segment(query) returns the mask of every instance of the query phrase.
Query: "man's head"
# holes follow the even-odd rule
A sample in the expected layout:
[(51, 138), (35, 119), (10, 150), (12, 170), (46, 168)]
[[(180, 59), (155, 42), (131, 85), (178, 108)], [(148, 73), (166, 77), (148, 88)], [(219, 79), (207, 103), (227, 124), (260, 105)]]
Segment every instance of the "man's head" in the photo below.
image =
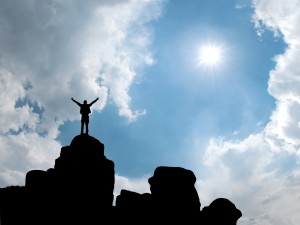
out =
[(87, 100), (83, 100), (85, 101), (82, 103), (87, 104)]

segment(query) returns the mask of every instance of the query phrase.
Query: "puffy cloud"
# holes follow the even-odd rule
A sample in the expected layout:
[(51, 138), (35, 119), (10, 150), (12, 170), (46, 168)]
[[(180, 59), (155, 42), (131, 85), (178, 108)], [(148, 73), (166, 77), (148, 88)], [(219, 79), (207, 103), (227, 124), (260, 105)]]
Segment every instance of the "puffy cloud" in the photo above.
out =
[(300, 194), (300, 190), (299, 175), (300, 171), (296, 160), (294, 154), (288, 153), (284, 151), (280, 152), (273, 152), (267, 142), (263, 134), (250, 135), (247, 139), (239, 142), (227, 141), (220, 139), (216, 140), (212, 140), (207, 150), (205, 160), (206, 165), (205, 170), (207, 179), (201, 179), (197, 181), (197, 187), (201, 201), (205, 205), (209, 204), (212, 200), (218, 197), (225, 197), (233, 201), (236, 205), (243, 213), (243, 217), (240, 219), (238, 224), (296, 224), (300, 220), (298, 212), (300, 208), (298, 203)]
[(268, 28), (281, 34), (287, 45), (285, 52), (283, 54), (275, 56), (274, 59), (276, 66), (270, 73), (270, 78), (268, 84), (269, 93), (276, 99), (276, 108), (271, 117), (270, 118), (270, 122), (266, 128), (266, 136), (268, 136), (268, 140), (274, 150), (280, 149), (289, 151), (298, 152), (299, 146), (299, 135), (300, 129), (299, 125), (300, 117), (299, 118), (300, 108), (300, 84), (299, 80), (300, 70), (298, 63), (300, 59), (300, 44), (299, 40), (300, 34), (299, 24), (300, 18), (300, 12), (294, 9), (300, 6), (300, 0), (291, 0), (288, 5), (283, 1), (273, 1), (255, 0), (253, 3), (255, 13), (253, 17), (257, 24), (259, 24), (260, 28)]
[(52, 141), (37, 134), (33, 132), (22, 132), (17, 135), (10, 135), (0, 136), (1, 149), (0, 152), (1, 156), (0, 163), (0, 186), (15, 185), (25, 185), (25, 174), (30, 170), (37, 169), (46, 170), (54, 166), (55, 159), (59, 156), (61, 146), (57, 141), (53, 140)]
[[(3, 155), (12, 155), (8, 158), (1, 158), (0, 183), (4, 184), (13, 179), (4, 176), (5, 171), (9, 171), (10, 176), (25, 172), (37, 165), (44, 167), (48, 166), (60, 149), (60, 144), (55, 140), (59, 134), (59, 128), (65, 121), (78, 119), (78, 111), (75, 104), (69, 99), (73, 97), (79, 101), (87, 100), (91, 101), (98, 97), (99, 101), (93, 106), (93, 110), (102, 110), (109, 100), (117, 106), (120, 115), (132, 122), (145, 112), (141, 110), (133, 110), (131, 106), (130, 87), (136, 75), (144, 66), (151, 65), (154, 61), (149, 48), (152, 39), (148, 23), (160, 16), (163, 1), (137, 0), (122, 1), (118, 0), (95, 0), (81, 1), (73, 0), (59, 1), (55, 0), (45, 1), (28, 1), (2, 0), (0, 10), (0, 85), (2, 102), (0, 109), (1, 120), (0, 125), (0, 143)], [(12, 163), (13, 160), (24, 163)], [(39, 146), (40, 151), (34, 149)], [(27, 164), (26, 168), (21, 166)]]

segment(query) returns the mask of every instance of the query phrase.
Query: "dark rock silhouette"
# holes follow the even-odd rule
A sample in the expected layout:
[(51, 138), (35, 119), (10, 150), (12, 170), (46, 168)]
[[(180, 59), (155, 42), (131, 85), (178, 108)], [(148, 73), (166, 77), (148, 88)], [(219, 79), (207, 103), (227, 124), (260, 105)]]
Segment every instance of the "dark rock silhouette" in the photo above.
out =
[(55, 161), (54, 168), (50, 168), (46, 171), (40, 170), (29, 171), (26, 175), (25, 186), (11, 186), (0, 188), (0, 207), (1, 225), (29, 224), (33, 225), (38, 224), (73, 224), (112, 224), (129, 223), (133, 224), (154, 223), (175, 223), (182, 222), (186, 224), (203, 224), (210, 225), (214, 224), (235, 225), (242, 214), (230, 200), (221, 198), (214, 200), (210, 205), (200, 209), (201, 203), (197, 192), (194, 186), (196, 178), (193, 172), (184, 168), (160, 166), (155, 169), (153, 176), (148, 179), (151, 193), (138, 193), (123, 189), (117, 197), (115, 207), (113, 203), (114, 197), (113, 193), (115, 180), (114, 162), (105, 157), (103, 143), (93, 137), (86, 134), (75, 136), (70, 145), (61, 148), (60, 156)]
[(140, 194), (126, 190), (122, 190), (120, 194), (116, 199), (116, 206), (117, 210), (123, 213), (122, 218), (127, 218), (128, 215), (132, 214), (129, 218), (128, 222), (132, 222), (132, 218), (135, 218), (134, 215), (142, 215), (148, 222), (155, 223), (159, 221), (162, 223), (176, 223), (181, 222), (187, 224), (193, 224), (200, 219), (200, 206), (201, 206), (197, 191), (194, 186), (196, 178), (192, 171), (178, 167), (170, 167), (162, 166), (156, 168), (153, 176), (148, 179), (150, 186), (151, 194), (149, 193)]
[(189, 170), (183, 168), (177, 167), (168, 167), (162, 166), (156, 168), (153, 176), (148, 179), (150, 186), (150, 190), (157, 210), (163, 211), (167, 208), (174, 213), (185, 211), (192, 213), (197, 213), (200, 209), (201, 204), (199, 199), (198, 194), (194, 186), (196, 178), (193, 172)]
[(217, 198), (208, 206), (206, 206), (202, 209), (201, 216), (202, 221), (205, 221), (205, 224), (210, 225), (218, 224), (227, 225), (235, 225), (237, 220), (242, 216), (242, 214), (240, 210), (236, 208), (234, 204), (230, 201), (228, 199), (222, 198)]

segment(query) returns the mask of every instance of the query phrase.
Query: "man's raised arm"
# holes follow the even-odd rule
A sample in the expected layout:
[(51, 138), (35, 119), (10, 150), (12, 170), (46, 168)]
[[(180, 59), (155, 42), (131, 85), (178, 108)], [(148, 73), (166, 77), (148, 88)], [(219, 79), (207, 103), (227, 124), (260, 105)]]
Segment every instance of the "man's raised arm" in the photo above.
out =
[(97, 97), (96, 99), (89, 104), (89, 106), (93, 105), (99, 98)]
[(77, 105), (81, 107), (81, 104), (72, 97), (71, 100), (77, 104)]

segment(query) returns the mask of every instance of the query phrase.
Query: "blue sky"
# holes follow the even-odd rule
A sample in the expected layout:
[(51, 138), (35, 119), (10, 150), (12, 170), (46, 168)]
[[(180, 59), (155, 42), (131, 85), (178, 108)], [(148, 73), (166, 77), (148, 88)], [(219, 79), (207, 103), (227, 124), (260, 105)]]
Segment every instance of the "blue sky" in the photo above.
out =
[[(53, 166), (62, 146), (69, 145), (74, 136), (80, 134), (80, 116), (78, 106), (71, 101), (71, 96), (81, 102), (86, 99), (89, 103), (99, 96), (99, 101), (93, 105), (90, 117), (90, 134), (105, 144), (105, 156), (114, 161), (116, 174), (115, 195), (123, 188), (141, 193), (150, 191), (148, 181), (157, 166), (179, 166), (192, 170), (197, 178), (196, 186), (203, 208), (218, 197), (229, 198), (243, 213), (243, 217), (238, 221), (239, 225), (270, 224), (274, 225), (297, 224), (299, 220), (300, 174), (299, 164), (300, 110), (300, 90), (298, 65), (300, 53), (299, 9), (300, 0), (293, 0), (287, 4), (282, 0), (232, 0), (228, 1), (194, 0), (128, 0), (48, 1), (21, 1), (3, 0), (0, 4), (0, 84), (2, 104), (0, 108), (1, 121), (0, 132), (0, 186), (24, 185), (26, 172), (33, 169), (47, 169)], [(217, 53), (209, 58), (200, 50), (209, 46)]]

